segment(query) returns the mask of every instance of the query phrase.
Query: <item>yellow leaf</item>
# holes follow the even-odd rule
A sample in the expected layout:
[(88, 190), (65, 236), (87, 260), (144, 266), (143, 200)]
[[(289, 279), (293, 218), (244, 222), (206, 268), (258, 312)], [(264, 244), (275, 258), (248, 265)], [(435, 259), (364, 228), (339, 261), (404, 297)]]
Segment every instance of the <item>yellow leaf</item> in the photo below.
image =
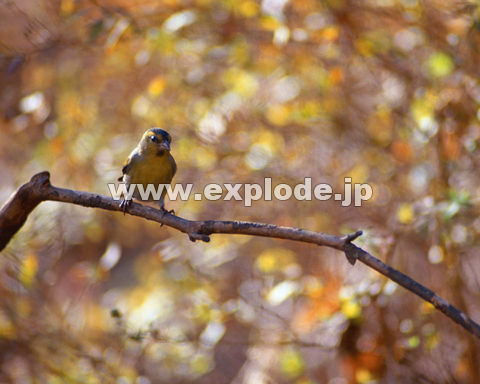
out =
[(422, 304), (420, 310), (422, 314), (427, 314), (431, 313), (435, 311), (435, 309), (434, 305), (428, 302), (422, 302)]
[(226, 85), (233, 89), (237, 93), (246, 98), (250, 97), (254, 95), (258, 88), (258, 82), (254, 76), (245, 71), (240, 70), (237, 68), (232, 68), (226, 72), (225, 77), (225, 81)]
[(284, 148), (284, 144), (283, 136), (275, 132), (267, 130), (261, 130), (255, 137), (253, 141), (262, 145), (269, 148), (273, 153), (281, 152)]
[(338, 84), (342, 82), (344, 78), (344, 76), (342, 68), (338, 67), (335, 67), (331, 69), (328, 76), (330, 83), (334, 85)]
[(276, 125), (285, 125), (289, 123), (291, 119), (291, 116), (290, 111), (288, 107), (284, 105), (275, 105), (268, 108), (266, 114), (267, 119), (271, 122)]
[(353, 180), (352, 181), (353, 184), (358, 183), (363, 183), (367, 181), (369, 174), (369, 169), (366, 165), (362, 164), (357, 164), (349, 171), (345, 177), (349, 177)]
[(153, 96), (158, 96), (164, 91), (166, 82), (164, 77), (162, 76), (157, 76), (149, 83), (148, 90), (149, 94)]
[(280, 270), (287, 265), (292, 263), (294, 260), (294, 253), (288, 249), (282, 248), (271, 248), (262, 252), (259, 256), (256, 261), (256, 265), (259, 270), (264, 273), (270, 273), (276, 270)]
[(386, 108), (381, 108), (374, 114), (370, 116), (367, 127), (367, 131), (369, 135), (381, 144), (386, 145), (390, 143), (392, 137), (393, 123), (390, 110)]
[(281, 371), (291, 378), (295, 378), (302, 374), (305, 368), (305, 363), (300, 353), (292, 349), (288, 349), (282, 354), (281, 359)]
[(253, 1), (243, 1), (239, 3), (239, 8), (241, 15), (247, 17), (247, 18), (256, 16), (257, 15), (259, 11), (259, 7), (257, 3)]
[(71, 14), (74, 10), (75, 7), (74, 0), (62, 0), (61, 3), (61, 10), (62, 14), (67, 15)]
[(337, 39), (339, 35), (339, 28), (336, 26), (328, 26), (322, 30), (322, 36), (325, 40), (329, 41), (333, 41)]
[(16, 334), (16, 330), (10, 319), (1, 312), (0, 313), (0, 336), (4, 338), (14, 338)]
[(364, 383), (371, 382), (372, 380), (372, 376), (370, 372), (366, 369), (360, 369), (356, 372), (355, 376), (357, 382), (360, 383)]
[(411, 349), (413, 349), (419, 346), (420, 342), (420, 340), (418, 336), (413, 336), (409, 338), (407, 342), (407, 347)]
[(397, 211), (397, 219), (400, 223), (404, 224), (408, 224), (414, 221), (414, 213), (413, 208), (411, 204), (405, 203), (400, 206)]
[(23, 285), (27, 287), (31, 286), (38, 270), (38, 259), (35, 254), (29, 253), (23, 261), (20, 270), (19, 275), (19, 279)]
[(361, 307), (359, 303), (355, 301), (347, 301), (342, 304), (341, 311), (347, 318), (352, 319), (358, 318), (361, 314)]
[(431, 55), (427, 61), (426, 65), (430, 74), (434, 77), (439, 78), (447, 75), (451, 73), (455, 66), (453, 59), (446, 53), (442, 52), (436, 52)]
[(373, 42), (367, 39), (363, 38), (364, 39), (359, 39), (355, 42), (355, 46), (359, 54), (363, 56), (371, 56), (374, 50), (374, 47)]
[(203, 354), (198, 354), (190, 360), (190, 367), (193, 373), (200, 375), (202, 375), (209, 371), (212, 367), (211, 361), (208, 357)]
[(273, 17), (269, 16), (266, 16), (261, 18), (261, 24), (262, 28), (266, 30), (273, 31), (279, 27), (281, 25), (280, 22)]
[(258, 258), (256, 263), (259, 270), (265, 273), (269, 273), (275, 270), (276, 268), (276, 260), (274, 255), (270, 253), (263, 255)]

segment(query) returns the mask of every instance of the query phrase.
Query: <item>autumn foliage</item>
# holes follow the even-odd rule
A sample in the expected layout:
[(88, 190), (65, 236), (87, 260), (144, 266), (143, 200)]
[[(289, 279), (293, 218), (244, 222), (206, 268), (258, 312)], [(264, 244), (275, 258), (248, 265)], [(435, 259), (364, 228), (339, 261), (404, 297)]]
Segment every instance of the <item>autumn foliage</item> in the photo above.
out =
[[(206, 183), (263, 183), (264, 177), (293, 186), (311, 176), (314, 183), (327, 183), (342, 193), (344, 177), (373, 186), (374, 197), (360, 207), (343, 207), (339, 201), (257, 201), (247, 208), (239, 200), (166, 202), (179, 215), (190, 219), (251, 220), (338, 234), (364, 229), (365, 234), (356, 243), (446, 298), (480, 322), (479, 286), (480, 190), (480, 81), (480, 10), (475, 2), (438, 0), (262, 0), (134, 0), (0, 1), (0, 203), (36, 172), (48, 169), (55, 185), (104, 194), (121, 173), (122, 163), (147, 127), (161, 126), (172, 134), (172, 153), (179, 165), (175, 183), (193, 182), (199, 192)], [(39, 206), (0, 257), (0, 383), (8, 383), (322, 383), (480, 383), (479, 348), (473, 337), (420, 299), (360, 264), (352, 267), (340, 252), (310, 245), (245, 236), (213, 236), (210, 243), (192, 243), (182, 233), (127, 215), (49, 202)]]

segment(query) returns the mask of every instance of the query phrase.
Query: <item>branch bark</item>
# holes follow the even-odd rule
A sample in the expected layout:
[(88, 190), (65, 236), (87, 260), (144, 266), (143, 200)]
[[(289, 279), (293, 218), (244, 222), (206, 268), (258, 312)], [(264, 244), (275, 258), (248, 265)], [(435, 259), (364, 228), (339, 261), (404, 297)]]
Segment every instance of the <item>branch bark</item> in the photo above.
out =
[[(211, 234), (238, 234), (285, 239), (315, 244), (336, 249), (344, 252), (349, 262), (353, 265), (358, 260), (430, 303), (436, 308), (473, 335), (480, 339), (480, 325), (435, 293), (406, 275), (386, 264), (351, 242), (361, 235), (362, 230), (342, 237), (290, 227), (283, 227), (270, 224), (236, 221), (192, 221), (137, 203), (131, 203), (127, 213), (160, 223), (186, 233), (192, 241), (198, 240), (208, 242)], [(33, 176), (30, 181), (20, 187), (10, 198), (0, 210), (0, 251), (4, 249), (10, 240), (25, 222), (32, 210), (43, 201), (55, 201), (114, 211), (121, 211), (118, 201), (108, 197), (83, 191), (76, 191), (53, 186), (50, 182), (50, 173), (42, 172)]]

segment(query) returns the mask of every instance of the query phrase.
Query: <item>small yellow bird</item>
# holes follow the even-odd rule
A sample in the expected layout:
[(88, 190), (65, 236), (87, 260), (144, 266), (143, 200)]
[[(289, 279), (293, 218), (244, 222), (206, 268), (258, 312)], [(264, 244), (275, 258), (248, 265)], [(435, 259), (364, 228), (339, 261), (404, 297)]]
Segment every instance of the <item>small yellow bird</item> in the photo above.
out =
[[(131, 153), (126, 160), (122, 169), (123, 175), (117, 180), (125, 182), (128, 191), (131, 184), (142, 184), (145, 190), (148, 184), (152, 184), (157, 188), (159, 184), (170, 184), (176, 172), (177, 167), (174, 159), (170, 153), (171, 136), (165, 130), (155, 127), (146, 130), (137, 146)], [(167, 188), (163, 188), (159, 202), (160, 208), (165, 212), (169, 212), (165, 209), (164, 200)], [(124, 215), (132, 200), (125, 198), (120, 205), (123, 209)], [(133, 197), (141, 199), (138, 188), (136, 188)]]

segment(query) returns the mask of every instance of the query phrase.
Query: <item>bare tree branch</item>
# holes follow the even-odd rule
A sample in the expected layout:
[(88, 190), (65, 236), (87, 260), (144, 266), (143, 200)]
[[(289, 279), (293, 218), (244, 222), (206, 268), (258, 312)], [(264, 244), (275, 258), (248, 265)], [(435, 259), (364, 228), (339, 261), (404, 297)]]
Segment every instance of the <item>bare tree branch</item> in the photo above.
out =
[[(137, 203), (132, 203), (128, 210), (129, 214), (151, 220), (176, 229), (187, 234), (192, 241), (200, 240), (208, 242), (211, 234), (240, 234), (285, 239), (315, 244), (330, 247), (344, 252), (349, 262), (353, 265), (358, 260), (382, 274), (431, 304), (480, 340), (480, 326), (468, 316), (429, 289), (397, 270), (384, 263), (367, 252), (351, 243), (355, 239), (361, 235), (362, 231), (340, 237), (291, 227), (283, 227), (269, 224), (235, 221), (192, 221)], [(0, 210), (0, 252), (5, 247), (13, 236), (23, 225), (31, 211), (42, 201), (57, 201), (89, 207), (115, 211), (121, 211), (118, 201), (108, 197), (87, 192), (70, 190), (53, 186), (50, 182), (50, 173), (42, 172), (33, 176), (30, 181), (20, 187), (11, 197)]]

